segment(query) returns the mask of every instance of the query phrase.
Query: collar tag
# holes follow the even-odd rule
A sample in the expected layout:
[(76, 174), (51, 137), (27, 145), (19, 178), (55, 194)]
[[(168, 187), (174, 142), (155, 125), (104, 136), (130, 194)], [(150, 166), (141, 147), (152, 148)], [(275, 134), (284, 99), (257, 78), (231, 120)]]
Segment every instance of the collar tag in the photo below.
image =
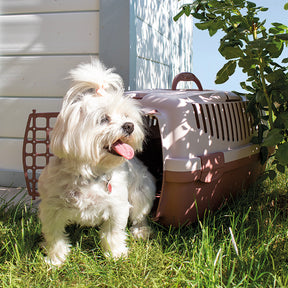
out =
[(107, 188), (109, 195), (112, 191), (112, 186), (110, 182), (108, 182), (107, 184)]

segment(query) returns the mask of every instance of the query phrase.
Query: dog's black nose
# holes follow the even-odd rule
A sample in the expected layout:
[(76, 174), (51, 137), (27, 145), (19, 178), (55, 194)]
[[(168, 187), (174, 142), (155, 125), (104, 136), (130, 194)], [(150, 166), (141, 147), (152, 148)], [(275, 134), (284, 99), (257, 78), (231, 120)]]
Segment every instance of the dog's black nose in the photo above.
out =
[(122, 126), (122, 128), (126, 134), (131, 135), (131, 134), (134, 130), (134, 124), (131, 122), (125, 122)]

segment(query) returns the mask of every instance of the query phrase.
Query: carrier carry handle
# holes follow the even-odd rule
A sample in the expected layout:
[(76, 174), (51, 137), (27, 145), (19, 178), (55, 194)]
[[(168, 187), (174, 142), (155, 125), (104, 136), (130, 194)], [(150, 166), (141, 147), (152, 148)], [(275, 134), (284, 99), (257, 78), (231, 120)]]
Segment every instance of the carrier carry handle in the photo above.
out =
[(184, 72), (175, 76), (172, 83), (172, 90), (176, 90), (176, 88), (179, 82), (182, 81), (191, 81), (195, 82), (199, 90), (199, 91), (203, 91), (203, 89), (201, 83), (197, 77), (192, 73), (188, 72)]

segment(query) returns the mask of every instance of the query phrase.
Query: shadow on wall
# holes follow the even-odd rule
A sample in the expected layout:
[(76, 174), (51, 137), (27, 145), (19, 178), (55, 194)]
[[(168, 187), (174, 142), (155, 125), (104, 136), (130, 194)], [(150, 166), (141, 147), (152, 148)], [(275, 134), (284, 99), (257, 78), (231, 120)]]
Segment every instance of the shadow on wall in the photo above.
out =
[[(184, 18), (177, 22), (173, 22), (173, 17), (177, 12), (182, 2), (173, 1), (169, 3), (162, 1), (158, 1), (138, 0), (136, 6), (136, 16), (135, 20), (136, 32), (136, 53), (137, 57), (136, 62), (136, 89), (140, 89), (171, 88), (172, 80), (178, 73), (186, 71), (192, 72), (192, 20), (188, 18)], [(183, 85), (183, 88), (188, 86)]]

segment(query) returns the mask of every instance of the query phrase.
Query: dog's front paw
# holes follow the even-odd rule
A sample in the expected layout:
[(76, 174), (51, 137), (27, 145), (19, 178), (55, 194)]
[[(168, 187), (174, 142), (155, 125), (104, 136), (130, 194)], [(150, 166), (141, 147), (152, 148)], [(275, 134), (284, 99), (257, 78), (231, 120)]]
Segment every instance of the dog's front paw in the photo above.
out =
[(152, 233), (152, 229), (147, 225), (143, 225), (137, 224), (139, 225), (135, 225), (130, 228), (130, 232), (131, 232), (134, 238), (139, 239), (148, 240)]
[(45, 257), (45, 263), (46, 263), (51, 267), (58, 267), (62, 266), (65, 260), (66, 259), (61, 259), (57, 257), (49, 258), (51, 257)]
[(45, 247), (43, 247), (46, 251), (48, 256), (46, 257), (45, 258), (45, 262), (50, 266), (60, 267), (66, 261), (66, 257), (70, 251), (70, 245), (69, 245), (63, 240), (57, 242), (52, 245), (49, 245), (49, 248)]
[(115, 259), (124, 258), (126, 258), (128, 255), (128, 248), (125, 246), (121, 247), (119, 247), (116, 249), (105, 251), (104, 254), (105, 257), (111, 257)]

